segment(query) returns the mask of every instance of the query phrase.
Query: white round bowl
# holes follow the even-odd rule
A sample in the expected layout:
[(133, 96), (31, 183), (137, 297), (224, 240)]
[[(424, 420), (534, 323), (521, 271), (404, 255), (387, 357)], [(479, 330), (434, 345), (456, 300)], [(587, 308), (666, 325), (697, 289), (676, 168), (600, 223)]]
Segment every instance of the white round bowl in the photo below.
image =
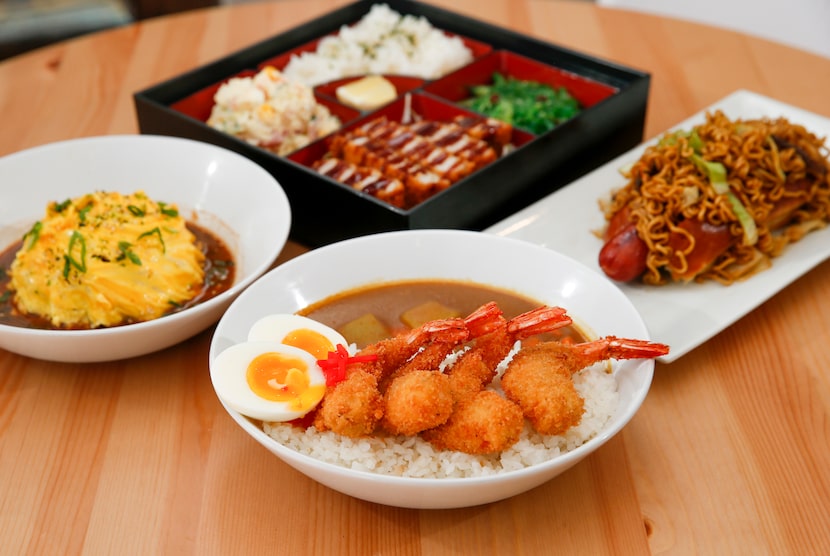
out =
[[(370, 284), (407, 279), (429, 278), (467, 280), (511, 290), (548, 304), (563, 306), (585, 332), (598, 336), (612, 335), (649, 340), (646, 326), (631, 303), (612, 282), (574, 260), (546, 248), (517, 240), (482, 233), (447, 230), (389, 232), (345, 241), (311, 251), (277, 267), (258, 280), (235, 301), (218, 323), (210, 349), (210, 364), (227, 347), (246, 340), (249, 327), (260, 318), (272, 313), (292, 313), (338, 292)], [(618, 384), (620, 403), (610, 422), (597, 436), (570, 452), (524, 469), (484, 477), (427, 479), (386, 476), (325, 463), (281, 445), (250, 420), (225, 406), (226, 410), (242, 429), (282, 460), (314, 480), (343, 493), (372, 502), (407, 508), (450, 508), (472, 506), (504, 499), (538, 486), (576, 464), (619, 432), (638, 410), (650, 387), (654, 366), (650, 359), (613, 362), (613, 371)]]
[(209, 144), (179, 138), (142, 135), (126, 135), (76, 139), (44, 145), (0, 158), (0, 250), (4, 250), (30, 229), (33, 223), (43, 217), (48, 203), (100, 190), (128, 193), (141, 189), (154, 199), (177, 204), (181, 214), (225, 241), (235, 260), (235, 282), (229, 290), (205, 302), (180, 312), (147, 322), (94, 330), (43, 330), (0, 325), (0, 348), (34, 358), (65, 362), (91, 362), (121, 359), (149, 353), (181, 342), (216, 322), (234, 298), (272, 265), (287, 240), (291, 219), (290, 207), (285, 193), (275, 179), (258, 165), (235, 153)]

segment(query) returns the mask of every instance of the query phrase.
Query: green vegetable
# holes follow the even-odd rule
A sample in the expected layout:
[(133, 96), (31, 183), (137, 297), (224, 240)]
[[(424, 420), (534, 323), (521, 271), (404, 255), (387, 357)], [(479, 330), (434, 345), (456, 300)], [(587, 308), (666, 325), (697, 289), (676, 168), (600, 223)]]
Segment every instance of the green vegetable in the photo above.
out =
[(726, 180), (726, 169), (724, 165), (718, 162), (713, 162), (707, 161), (697, 154), (694, 154), (690, 157), (697, 167), (706, 174), (715, 192), (722, 195), (726, 195), (731, 207), (743, 229), (745, 245), (754, 245), (758, 239), (758, 233), (756, 224), (752, 216), (737, 196), (731, 190)]
[(680, 138), (686, 138), (689, 145), (694, 152), (690, 158), (694, 163), (707, 177), (715, 192), (721, 195), (726, 195), (734, 214), (743, 228), (745, 245), (754, 245), (758, 239), (757, 225), (748, 210), (730, 188), (727, 181), (727, 172), (725, 166), (718, 162), (712, 162), (705, 160), (702, 156), (704, 144), (695, 128), (688, 132), (679, 130), (664, 136), (659, 142), (659, 146), (674, 146)]
[(701, 154), (703, 149), (704, 144), (702, 140), (695, 129), (693, 129), (688, 136), (688, 140), (689, 144), (693, 149), (696, 153)]
[(564, 88), (555, 88), (538, 82), (521, 80), (495, 72), (492, 84), (471, 87), (471, 97), (458, 103), (472, 110), (505, 122), (536, 134), (542, 134), (552, 129), (561, 123), (577, 115), (582, 110), (579, 102)]
[(38, 240), (43, 226), (41, 221), (36, 221), (30, 230), (24, 234), (23, 239), (27, 250), (32, 249), (35, 244)]
[(131, 248), (132, 246), (129, 242), (123, 241), (119, 241), (118, 246), (119, 250), (121, 253), (117, 259), (120, 260), (127, 258), (134, 264), (141, 266), (141, 261), (137, 254), (134, 253)]
[(81, 223), (85, 223), (87, 214), (93, 207), (93, 205), (94, 204), (90, 203), (78, 211), (79, 220)]
[(168, 208), (167, 203), (159, 202), (158, 204), (160, 212), (165, 215), (171, 217), (178, 217), (178, 211), (174, 208)]
[(675, 145), (680, 138), (686, 138), (689, 145), (696, 154), (701, 154), (704, 144), (702, 140), (694, 128), (693, 130), (689, 132), (682, 130), (678, 130), (672, 133), (667, 134), (661, 138), (658, 144), (662, 147)]
[(727, 197), (735, 214), (743, 228), (744, 234), (744, 245), (754, 245), (758, 240), (758, 233), (756, 224), (753, 217), (734, 193), (729, 190)]
[[(63, 274), (64, 278), (68, 277), (71, 267), (75, 267), (79, 272), (84, 273), (86, 272), (86, 246), (85, 239), (78, 231), (73, 231), (72, 235), (70, 239), (66, 255), (64, 255), (64, 265)], [(76, 244), (80, 246), (79, 248), (80, 252), (78, 258), (74, 258), (73, 254)]]
[(66, 199), (66, 200), (60, 203), (55, 203), (54, 208), (55, 211), (59, 213), (63, 212), (71, 203), (71, 199)]
[(139, 235), (138, 238), (139, 240), (143, 238), (148, 237), (155, 235), (157, 236), (161, 244), (163, 254), (166, 253), (166, 246), (163, 238), (162, 233), (159, 227), (156, 227), (152, 229)]
[(776, 143), (772, 136), (767, 136), (767, 142), (769, 146), (773, 156), (773, 162), (775, 169), (776, 174), (781, 181), (786, 181), (787, 177), (781, 166), (780, 154)]

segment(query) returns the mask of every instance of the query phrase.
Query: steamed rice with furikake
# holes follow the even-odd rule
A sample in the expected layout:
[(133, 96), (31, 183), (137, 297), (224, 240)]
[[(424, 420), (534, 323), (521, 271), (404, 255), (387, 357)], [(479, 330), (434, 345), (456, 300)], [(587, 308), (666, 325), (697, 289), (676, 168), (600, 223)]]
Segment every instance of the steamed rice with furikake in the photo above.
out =
[[(329, 431), (320, 433), (313, 426), (305, 429), (286, 423), (263, 423), (264, 431), (284, 446), (319, 460), (356, 470), (396, 476), (419, 478), (460, 478), (492, 475), (519, 469), (544, 462), (579, 447), (602, 431), (616, 411), (620, 399), (615, 377), (608, 373), (607, 364), (596, 364), (581, 371), (573, 376), (576, 389), (585, 400), (584, 413), (580, 423), (561, 435), (547, 436), (535, 432), (530, 425), (526, 424), (519, 441), (510, 448), (498, 454), (484, 456), (452, 451), (441, 451), (420, 437), (377, 436), (361, 438), (349, 438)], [(498, 378), (490, 387), (498, 389)]]
[(472, 53), (458, 36), (449, 36), (441, 30), (433, 27), (427, 19), (409, 14), (401, 15), (384, 4), (377, 4), (355, 25), (342, 27), (338, 34), (326, 36), (321, 39), (315, 52), (307, 52), (294, 56), (284, 69), (286, 77), (312, 86), (346, 77), (373, 74), (393, 74), (414, 76), (429, 79), (440, 77), (472, 61)]

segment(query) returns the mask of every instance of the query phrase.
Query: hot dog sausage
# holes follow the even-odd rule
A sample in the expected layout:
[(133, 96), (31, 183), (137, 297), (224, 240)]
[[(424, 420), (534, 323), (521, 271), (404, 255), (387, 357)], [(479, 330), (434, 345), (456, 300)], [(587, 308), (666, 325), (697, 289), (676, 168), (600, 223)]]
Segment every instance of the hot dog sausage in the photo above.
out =
[(637, 234), (636, 227), (632, 222), (621, 228), (608, 240), (602, 248), (599, 255), (599, 264), (604, 273), (610, 278), (621, 282), (625, 282), (633, 280), (640, 276), (645, 270), (648, 251), (647, 245)]
[[(614, 280), (624, 282), (636, 279), (646, 270), (648, 250), (646, 243), (638, 236), (635, 225), (631, 222), (623, 225), (615, 223), (616, 233), (608, 238), (599, 255), (599, 264), (604, 273)], [(677, 272), (672, 275), (675, 280), (687, 281), (692, 279), (711, 265), (730, 245), (733, 239), (728, 227), (724, 225), (716, 226), (690, 218), (681, 222), (678, 227), (694, 238), (695, 247), (686, 257), (686, 269), (682, 272)], [(689, 246), (689, 239), (686, 234), (679, 232), (671, 232), (668, 243), (674, 251), (686, 251)]]
[[(684, 272), (671, 272), (674, 280), (687, 281), (691, 280), (696, 276), (711, 266), (718, 257), (729, 248), (734, 238), (731, 234), (728, 226), (724, 225), (715, 226), (695, 219), (688, 219), (681, 222), (678, 227), (694, 237), (694, 247), (686, 256), (686, 268)], [(683, 251), (689, 249), (689, 239), (685, 234), (678, 232), (672, 232), (669, 237), (668, 245), (674, 252)]]

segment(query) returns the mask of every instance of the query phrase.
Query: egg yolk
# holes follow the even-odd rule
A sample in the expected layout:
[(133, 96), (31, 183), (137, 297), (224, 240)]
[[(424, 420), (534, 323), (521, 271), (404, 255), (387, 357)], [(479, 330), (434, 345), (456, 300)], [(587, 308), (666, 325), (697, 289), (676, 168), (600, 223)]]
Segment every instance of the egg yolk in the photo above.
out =
[(318, 360), (326, 359), (329, 352), (335, 351), (335, 347), (323, 334), (309, 329), (297, 329), (288, 333), (281, 341), (281, 343), (295, 347), (310, 353)]
[(271, 401), (287, 403), (292, 410), (300, 411), (313, 408), (322, 397), (325, 391), (325, 384), (311, 385), (305, 362), (298, 358), (274, 352), (259, 354), (249, 365), (246, 374), (246, 379), (251, 390), (259, 397)]

